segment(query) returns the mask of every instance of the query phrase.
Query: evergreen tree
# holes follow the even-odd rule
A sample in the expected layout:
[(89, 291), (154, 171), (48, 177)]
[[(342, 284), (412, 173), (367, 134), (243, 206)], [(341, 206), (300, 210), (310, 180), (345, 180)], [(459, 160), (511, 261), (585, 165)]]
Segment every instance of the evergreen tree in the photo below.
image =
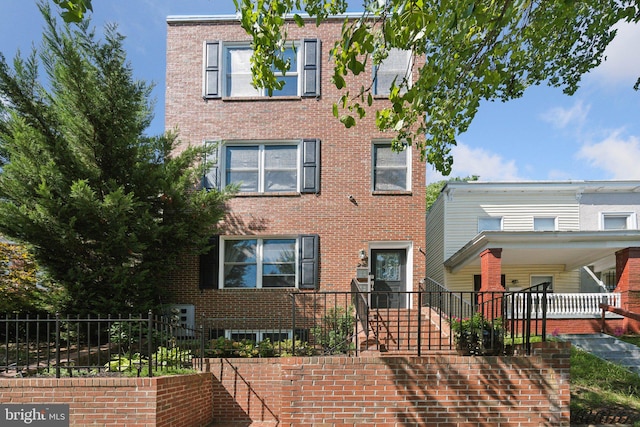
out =
[[(120, 314), (137, 313), (156, 308), (164, 299), (165, 278), (185, 251), (202, 251), (216, 223), (224, 214), (225, 193), (198, 189), (203, 148), (191, 147), (178, 153), (176, 134), (148, 137), (144, 133), (151, 120), (150, 84), (135, 80), (122, 45), (123, 39), (114, 26), (106, 26), (103, 40), (97, 38), (87, 19), (72, 28), (67, 25), (60, 27), (46, 5), (39, 5), (46, 24), (41, 51), (34, 50), (26, 59), (17, 54), (12, 69), (0, 53), (0, 154), (4, 163), (0, 175), (0, 233), (16, 241), (29, 243), (39, 264), (47, 269), (53, 280), (65, 286), (70, 300), (66, 311), (75, 314)], [(40, 61), (45, 71), (46, 79), (39, 80)]]

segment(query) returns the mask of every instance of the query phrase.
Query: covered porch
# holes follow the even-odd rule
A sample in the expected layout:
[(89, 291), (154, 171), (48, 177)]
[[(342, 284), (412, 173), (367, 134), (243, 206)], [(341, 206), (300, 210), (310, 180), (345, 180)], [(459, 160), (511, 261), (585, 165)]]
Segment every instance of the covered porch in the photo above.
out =
[[(602, 315), (601, 304), (640, 314), (640, 230), (608, 230), (603, 231), (530, 231), (526, 232), (488, 231), (480, 233), (454, 254), (447, 259), (444, 264), (450, 276), (474, 272), (474, 290), (482, 292), (503, 292), (507, 290), (517, 290), (519, 286), (530, 286), (549, 282), (551, 291), (545, 298), (548, 319), (599, 319)], [(639, 322), (624, 318), (621, 327), (627, 332), (640, 332)], [(518, 283), (519, 279), (511, 279), (517, 270), (523, 278), (522, 271), (537, 272), (524, 279), (529, 283)], [(605, 283), (605, 272), (612, 276), (615, 283)], [(555, 284), (555, 277), (563, 277), (562, 283)], [(619, 317), (608, 312), (610, 318)], [(548, 274), (540, 273), (549, 270)], [(542, 301), (538, 301), (541, 308)]]

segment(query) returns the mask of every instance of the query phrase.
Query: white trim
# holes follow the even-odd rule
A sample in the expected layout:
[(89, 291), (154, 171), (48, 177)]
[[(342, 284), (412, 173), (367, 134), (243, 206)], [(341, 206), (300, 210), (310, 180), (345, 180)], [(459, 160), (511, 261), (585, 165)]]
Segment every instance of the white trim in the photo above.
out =
[[(269, 97), (266, 88), (255, 88), (251, 86), (252, 90), (257, 90), (258, 94), (253, 95), (239, 96), (232, 96), (228, 94), (227, 87), (227, 80), (229, 62), (228, 59), (228, 53), (229, 49), (243, 49), (252, 50), (250, 41), (222, 41), (220, 44), (220, 60), (218, 68), (220, 73), (220, 89), (221, 97), (229, 99), (259, 97)], [(299, 97), (302, 95), (302, 68), (304, 67), (302, 53), (302, 43), (298, 40), (288, 41), (284, 49), (292, 49), (295, 55), (295, 70), (291, 69), (287, 72), (286, 77), (296, 76), (296, 93), (292, 95), (278, 95), (274, 93), (273, 98), (290, 96)], [(281, 72), (278, 70), (273, 73), (278, 77), (283, 77)]]
[[(484, 231), (502, 231), (503, 229), (503, 225), (504, 217), (502, 216), (478, 216), (477, 219), (477, 232), (480, 233)], [(483, 220), (497, 220), (495, 219), (499, 220), (499, 229), (480, 229), (480, 221)]]
[[(296, 140), (228, 140), (220, 142), (220, 147), (218, 159), (219, 169), (219, 178), (222, 188), (228, 185), (227, 180), (227, 166), (226, 162), (227, 158), (227, 147), (258, 146), (258, 181), (256, 193), (265, 194), (276, 193), (278, 192), (268, 192), (264, 190), (264, 164), (265, 158), (264, 156), (265, 146), (288, 145), (296, 147), (296, 188), (292, 190), (287, 190), (284, 192), (300, 192), (302, 185), (302, 146), (303, 140), (300, 139)], [(240, 194), (245, 193), (255, 193), (239, 191)]]
[[(218, 276), (219, 289), (231, 289), (235, 290), (250, 289), (297, 289), (299, 281), (299, 273), (298, 269), (299, 259), (299, 236), (278, 235), (274, 236), (269, 235), (267, 236), (220, 236), (219, 261), (220, 266)], [(258, 242), (265, 240), (294, 240), (294, 268), (295, 272), (294, 279), (294, 287), (262, 287), (263, 243)], [(225, 245), (226, 241), (242, 241), (245, 240), (256, 240), (256, 287), (225, 287)]]
[[(167, 16), (166, 21), (168, 24), (179, 23), (196, 23), (219, 22), (226, 22), (239, 23), (241, 18), (240, 13), (235, 14), (193, 15), (171, 15)], [(363, 12), (345, 12), (345, 13), (334, 15), (329, 15), (326, 20), (339, 20), (360, 18), (363, 16)], [(306, 20), (312, 20), (315, 22), (315, 18), (306, 13), (301, 13), (297, 14), (293, 13), (288, 13), (283, 17), (287, 20), (293, 20), (295, 15), (297, 15)]]
[[(372, 263), (371, 250), (390, 249), (406, 249), (405, 281), (405, 291), (411, 292), (416, 290), (414, 287), (414, 278), (413, 271), (414, 265), (413, 242), (409, 241), (369, 241), (367, 250), (369, 260), (368, 265), (369, 271), (371, 271)], [(413, 306), (413, 294), (410, 294), (407, 307), (410, 308)]]
[(265, 340), (264, 334), (286, 334), (288, 339), (293, 339), (293, 330), (288, 329), (286, 330), (270, 330), (248, 329), (225, 329), (225, 338), (231, 340), (232, 340), (231, 336), (232, 334), (247, 335), (255, 334), (256, 339), (255, 343), (257, 344)]
[(640, 230), (609, 230), (605, 231), (558, 231), (542, 233), (534, 231), (506, 231), (482, 232), (475, 236), (456, 252), (444, 261), (444, 265), (449, 273), (456, 273), (465, 266), (476, 260), (480, 253), (484, 250), (491, 247), (502, 247), (503, 251), (525, 249), (545, 249), (551, 252), (557, 251), (562, 256), (572, 253), (572, 249), (590, 249), (594, 251), (590, 259), (577, 258), (572, 262), (565, 265), (565, 270), (571, 270), (593, 262), (595, 258), (601, 259), (614, 254), (617, 250), (636, 245), (640, 238)]
[[(410, 88), (412, 84), (413, 54), (412, 50), (408, 50), (396, 48), (392, 48), (388, 50), (388, 55), (391, 55), (392, 51), (397, 52), (404, 53), (409, 56), (405, 64), (404, 74), (398, 73), (396, 75), (396, 86), (400, 86), (406, 79), (407, 87)], [(388, 97), (390, 93), (390, 88), (384, 88), (381, 92), (378, 86), (378, 74), (381, 67), (390, 56), (387, 56), (381, 63), (372, 67), (373, 95), (382, 97), (386, 96)], [(400, 93), (406, 92), (406, 87), (402, 92)]]
[(389, 139), (373, 139), (371, 143), (371, 175), (370, 179), (372, 192), (386, 192), (393, 193), (395, 192), (400, 193), (412, 191), (412, 151), (409, 146), (406, 146), (403, 152), (406, 156), (405, 158), (406, 176), (405, 189), (399, 190), (375, 190), (375, 174), (376, 170), (375, 149), (377, 145), (390, 145), (392, 141)]
[[(537, 274), (530, 274), (529, 281), (529, 285), (530, 287), (535, 286), (533, 283), (533, 278), (551, 278), (551, 286), (550, 291), (553, 291), (554, 288), (555, 278), (554, 274), (541, 274), (535, 273)], [(545, 282), (540, 282), (543, 283)]]
[[(549, 216), (539, 215), (541, 216), (535, 215), (537, 216), (533, 216), (533, 230), (536, 231), (557, 231), (558, 229), (558, 217), (556, 216)], [(537, 219), (553, 219), (554, 222), (553, 226), (553, 230), (536, 230), (535, 223)]]
[(613, 229), (605, 229), (605, 218), (610, 217), (626, 217), (626, 230), (633, 230), (637, 229), (637, 222), (636, 213), (627, 211), (628, 212), (614, 211), (610, 212), (602, 211), (599, 216), (599, 230), (615, 230)]

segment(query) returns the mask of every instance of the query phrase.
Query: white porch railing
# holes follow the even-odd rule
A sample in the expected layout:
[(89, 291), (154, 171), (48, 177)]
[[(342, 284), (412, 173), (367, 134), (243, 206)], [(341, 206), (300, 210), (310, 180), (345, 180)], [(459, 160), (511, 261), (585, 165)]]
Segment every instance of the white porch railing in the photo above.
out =
[[(599, 303), (605, 303), (611, 306), (621, 308), (621, 297), (620, 293), (547, 293), (547, 317), (562, 317), (564, 316), (573, 317), (601, 315), (602, 311), (599, 307)], [(532, 293), (531, 296), (532, 317), (542, 317), (542, 293)], [(516, 293), (507, 297), (515, 299), (514, 307), (517, 307), (515, 314), (518, 318), (523, 318), (522, 307), (524, 307), (523, 300), (528, 295), (525, 293)], [(510, 301), (508, 301), (508, 311), (510, 312), (511, 306)]]

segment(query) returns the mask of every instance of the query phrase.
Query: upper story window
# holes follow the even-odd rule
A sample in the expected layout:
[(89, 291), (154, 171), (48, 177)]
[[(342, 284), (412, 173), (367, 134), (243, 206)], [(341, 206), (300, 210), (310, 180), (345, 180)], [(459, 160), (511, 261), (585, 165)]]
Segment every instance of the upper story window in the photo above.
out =
[(533, 220), (534, 231), (553, 231), (557, 230), (557, 222), (555, 217), (534, 217)]
[[(259, 142), (249, 141), (218, 143), (208, 159), (203, 180), (204, 188), (215, 189), (228, 185), (236, 185), (240, 193), (271, 193), (286, 192), (319, 193), (320, 161), (320, 141), (315, 139), (306, 139), (294, 141), (267, 141)], [(204, 143), (216, 144), (213, 140)]]
[(241, 145), (235, 146), (231, 145), (225, 147), (225, 184), (230, 185), (238, 185), (240, 192), (275, 192), (298, 191), (298, 145), (269, 145), (261, 144), (259, 145)]
[(478, 217), (478, 233), (485, 231), (502, 231), (502, 217)]
[[(269, 96), (267, 90), (253, 87), (250, 61), (253, 51), (248, 43), (240, 42), (216, 42), (205, 42), (203, 98), (238, 97), (236, 98)], [(276, 97), (289, 96), (320, 96), (320, 69), (319, 65), (320, 44), (318, 39), (306, 39), (295, 43), (295, 47), (289, 47), (283, 52), (284, 59), (290, 61), (290, 68), (286, 75), (276, 70), (275, 75), (285, 84), (281, 90), (274, 90), (272, 96)]]
[(409, 166), (410, 150), (405, 148), (403, 151), (399, 152), (392, 150), (392, 144), (386, 143), (373, 143), (373, 162), (373, 191), (410, 191), (410, 170)]
[(602, 213), (601, 218), (601, 230), (619, 230), (636, 229), (636, 218), (634, 213)]
[(392, 82), (396, 80), (396, 86), (399, 86), (405, 78), (410, 85), (411, 57), (411, 51), (393, 48), (389, 50), (388, 56), (374, 69), (374, 86), (373, 90), (375, 95), (389, 95)]
[[(252, 86), (251, 59), (253, 51), (248, 45), (224, 46), (224, 60), (225, 64), (223, 88), (225, 97), (244, 97), (267, 96), (267, 91), (264, 89), (258, 89)], [(273, 96), (295, 96), (299, 95), (298, 62), (300, 51), (295, 52), (293, 48), (289, 48), (284, 51), (284, 59), (289, 61), (291, 66), (288, 72), (284, 75), (279, 71), (273, 70), (279, 81), (283, 81), (284, 85), (282, 89), (273, 91)]]

